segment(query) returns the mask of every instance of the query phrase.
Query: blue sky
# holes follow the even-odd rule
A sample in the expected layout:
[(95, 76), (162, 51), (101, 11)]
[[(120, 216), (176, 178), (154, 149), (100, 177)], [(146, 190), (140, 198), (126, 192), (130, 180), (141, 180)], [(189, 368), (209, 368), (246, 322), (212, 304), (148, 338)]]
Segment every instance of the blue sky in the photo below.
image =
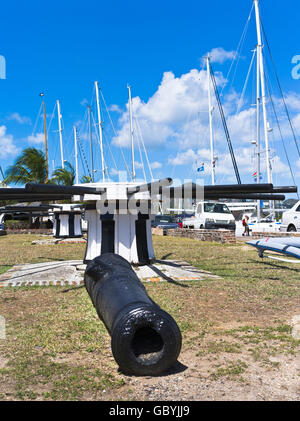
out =
[[(83, 148), (88, 159), (89, 149), (85, 119), (86, 103), (91, 101), (94, 80), (98, 80), (111, 114), (118, 136), (113, 133), (102, 103), (105, 134), (118, 168), (124, 169), (117, 144), (122, 144), (128, 163), (130, 159), (127, 104), (128, 100), (127, 82), (132, 86), (133, 106), (153, 168), (154, 177), (172, 176), (179, 178), (197, 178), (196, 166), (205, 161), (205, 181), (210, 183), (208, 157), (209, 140), (207, 128), (208, 121), (205, 86), (205, 77), (200, 57), (213, 50), (219, 53), (213, 61), (225, 108), (243, 182), (250, 182), (255, 169), (251, 144), (251, 102), (253, 79), (249, 79), (245, 102), (238, 117), (235, 112), (247, 73), (256, 39), (255, 24), (253, 13), (234, 79), (226, 77), (252, 5), (252, 0), (202, 2), (188, 0), (184, 2), (175, 0), (153, 1), (68, 1), (64, 0), (45, 3), (30, 1), (4, 3), (1, 8), (0, 53), (6, 59), (6, 80), (0, 80), (0, 164), (4, 170), (12, 163), (23, 148), (30, 146), (43, 148), (43, 143), (32, 143), (41, 139), (42, 122), (40, 118), (33, 134), (34, 125), (40, 106), (39, 92), (45, 92), (48, 126), (56, 99), (60, 99), (64, 124), (63, 134), (66, 159), (74, 165), (74, 152), (71, 127), (76, 123), (79, 129)], [(300, 53), (298, 30), (299, 1), (289, 0), (283, 5), (280, 1), (261, 0), (262, 17), (282, 85), (284, 89), (295, 127), (300, 135), (300, 81), (292, 78), (292, 57)], [(234, 174), (229, 160), (225, 137), (221, 132), (217, 108), (214, 112), (216, 152), (218, 156), (217, 171), (217, 182), (234, 182)], [(283, 185), (292, 183), (280, 139), (274, 130), (271, 146), (274, 157), (274, 183)], [(271, 71), (270, 82), (274, 88), (274, 96), (296, 180), (300, 182), (300, 162), (285, 120)], [(49, 131), (50, 167), (60, 165), (58, 149), (57, 119), (55, 115)], [(139, 133), (135, 127), (136, 156), (138, 176), (142, 177), (137, 137)], [(106, 144), (106, 163), (114, 178), (113, 162)], [(100, 169), (99, 149), (94, 133), (96, 168)], [(84, 171), (80, 163), (81, 176)]]

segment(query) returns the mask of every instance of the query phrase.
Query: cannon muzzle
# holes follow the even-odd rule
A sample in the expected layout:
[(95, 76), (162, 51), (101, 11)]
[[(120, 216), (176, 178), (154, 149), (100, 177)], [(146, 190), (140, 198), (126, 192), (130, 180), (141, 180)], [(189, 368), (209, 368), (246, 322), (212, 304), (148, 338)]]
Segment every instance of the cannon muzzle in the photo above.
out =
[(145, 288), (133, 270), (129, 262), (120, 256), (112, 253), (108, 253), (97, 257), (88, 264), (85, 274), (85, 285), (100, 319), (102, 320), (111, 336), (112, 353), (121, 370), (125, 373), (139, 375), (158, 375), (170, 368), (176, 362), (180, 352), (182, 340), (180, 331), (174, 319), (157, 305), (148, 295)]

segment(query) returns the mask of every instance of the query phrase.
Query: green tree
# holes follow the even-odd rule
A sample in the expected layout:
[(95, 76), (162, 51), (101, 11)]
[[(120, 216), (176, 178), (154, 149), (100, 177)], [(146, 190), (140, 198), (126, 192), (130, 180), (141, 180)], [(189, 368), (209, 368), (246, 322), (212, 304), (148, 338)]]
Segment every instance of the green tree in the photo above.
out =
[(70, 163), (66, 161), (65, 164), (64, 168), (57, 168), (53, 173), (53, 175), (50, 181), (52, 183), (62, 185), (73, 185), (75, 180), (75, 171), (71, 164)]
[(46, 183), (46, 162), (45, 157), (43, 151), (31, 147), (24, 150), (21, 155), (17, 158), (14, 164), (7, 169), (4, 182), (7, 184), (25, 184), (29, 182), (42, 183)]

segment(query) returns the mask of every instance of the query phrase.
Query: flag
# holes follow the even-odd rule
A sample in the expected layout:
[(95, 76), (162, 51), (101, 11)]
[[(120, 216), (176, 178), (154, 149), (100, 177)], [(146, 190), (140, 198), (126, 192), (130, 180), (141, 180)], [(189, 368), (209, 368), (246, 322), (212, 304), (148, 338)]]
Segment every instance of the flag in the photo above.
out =
[[(258, 172), (257, 171), (253, 173), (254, 182), (258, 182), (257, 181)], [(261, 173), (260, 172), (259, 180), (261, 181), (263, 178)]]
[(199, 172), (204, 172), (204, 163), (202, 163), (202, 165), (196, 170)]

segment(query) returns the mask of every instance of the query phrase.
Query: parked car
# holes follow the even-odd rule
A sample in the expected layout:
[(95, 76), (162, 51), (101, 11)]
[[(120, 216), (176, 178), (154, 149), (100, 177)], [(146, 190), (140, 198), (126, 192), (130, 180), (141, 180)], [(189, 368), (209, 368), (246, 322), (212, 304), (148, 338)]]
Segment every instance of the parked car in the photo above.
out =
[(225, 203), (215, 202), (198, 202), (197, 205), (195, 214), (195, 218), (187, 218), (182, 221), (184, 227), (198, 229), (217, 229), (221, 228), (234, 231), (236, 228), (235, 218)]
[(291, 209), (284, 212), (283, 211), (282, 218), (282, 223), (280, 227), (280, 231), (283, 232), (295, 232), (300, 231), (300, 201), (298, 201)]
[(174, 217), (170, 215), (156, 215), (154, 219), (151, 224), (153, 228), (154, 227), (159, 227), (163, 229), (164, 231), (168, 229), (174, 229), (179, 228), (179, 224), (176, 222)]
[(183, 228), (183, 222), (182, 224), (183, 219), (194, 217), (194, 213), (192, 214), (184, 213), (182, 214), (176, 215), (175, 218), (175, 222), (177, 222), (180, 228)]

